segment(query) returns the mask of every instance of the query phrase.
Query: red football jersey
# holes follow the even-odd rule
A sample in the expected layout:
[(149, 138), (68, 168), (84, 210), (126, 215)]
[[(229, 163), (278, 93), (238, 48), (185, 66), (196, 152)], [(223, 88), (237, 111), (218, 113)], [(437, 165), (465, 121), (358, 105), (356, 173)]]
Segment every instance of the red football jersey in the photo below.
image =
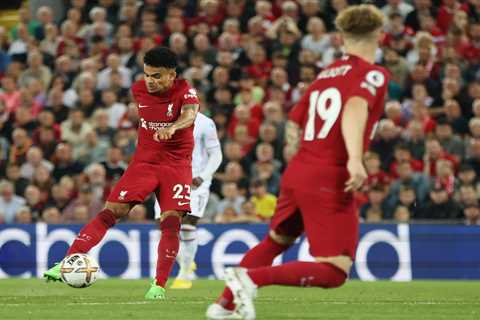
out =
[[(344, 187), (344, 183), (348, 176), (346, 169), (348, 156), (341, 130), (341, 121), (345, 103), (352, 97), (356, 96), (364, 98), (368, 103), (368, 118), (364, 138), (364, 149), (368, 148), (375, 127), (384, 110), (384, 97), (386, 93), (389, 77), (387, 72), (384, 68), (370, 63), (356, 56), (350, 55), (345, 55), (320, 73), (316, 80), (311, 84), (302, 98), (289, 113), (289, 119), (299, 124), (303, 131), (299, 151), (289, 164), (289, 171), (296, 171), (296, 174), (286, 174), (285, 182), (290, 182), (298, 185), (315, 184), (328, 185), (336, 189)], [(324, 180), (323, 184), (316, 180)]]
[(339, 60), (320, 73), (316, 81), (312, 83), (303, 97), (289, 114), (289, 118), (300, 125), (303, 129), (303, 136), (300, 149), (295, 160), (314, 161), (334, 165), (345, 165), (348, 160), (348, 156), (341, 130), (341, 121), (344, 105), (350, 97), (357, 96), (364, 98), (368, 103), (369, 112), (364, 139), (364, 149), (368, 149), (374, 127), (384, 111), (384, 97), (387, 90), (388, 79), (387, 72), (384, 68), (369, 63), (358, 57), (350, 55)]
[(140, 161), (156, 164), (169, 164), (190, 166), (194, 143), (193, 134), (193, 126), (181, 130), (177, 130), (171, 139), (158, 142), (152, 138), (156, 129), (170, 126), (177, 120), (180, 115), (182, 106), (189, 104), (200, 104), (196, 92), (185, 80), (176, 79), (171, 89), (161, 94), (150, 94), (147, 90), (146, 85), (144, 80), (137, 81), (132, 86), (132, 93), (138, 105), (138, 109), (140, 121), (138, 129), (138, 143), (133, 160)]

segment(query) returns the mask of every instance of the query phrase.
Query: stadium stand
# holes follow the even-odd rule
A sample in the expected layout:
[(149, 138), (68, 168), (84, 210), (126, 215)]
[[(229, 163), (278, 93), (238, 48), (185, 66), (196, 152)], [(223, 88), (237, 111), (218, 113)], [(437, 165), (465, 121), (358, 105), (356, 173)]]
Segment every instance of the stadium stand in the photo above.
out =
[[(276, 200), (281, 173), (291, 156), (283, 148), (284, 125), (288, 112), (322, 68), (342, 56), (342, 43), (332, 23), (337, 13), (354, 1), (340, 0), (257, 1), (247, 0), (209, 0), (167, 1), (105, 0), (32, 1), (14, 1), (0, 12), (0, 223), (30, 223), (38, 221), (53, 223), (85, 223), (100, 208), (112, 186), (124, 171), (135, 149), (138, 118), (129, 90), (132, 82), (142, 76), (143, 53), (158, 44), (170, 47), (180, 58), (179, 75), (189, 81), (199, 92), (202, 112), (214, 119), (223, 146), (224, 160), (214, 180), (205, 221), (222, 223), (267, 221)], [(364, 162), (370, 177), (363, 190), (356, 194), (361, 220), (368, 222), (449, 221), (453, 223), (480, 224), (480, 57), (480, 1), (432, 0), (374, 0), (388, 18), (381, 50), (377, 53), (377, 61), (392, 73), (385, 112)], [(145, 204), (134, 209), (129, 221), (138, 223), (153, 220), (153, 201), (151, 197)]]

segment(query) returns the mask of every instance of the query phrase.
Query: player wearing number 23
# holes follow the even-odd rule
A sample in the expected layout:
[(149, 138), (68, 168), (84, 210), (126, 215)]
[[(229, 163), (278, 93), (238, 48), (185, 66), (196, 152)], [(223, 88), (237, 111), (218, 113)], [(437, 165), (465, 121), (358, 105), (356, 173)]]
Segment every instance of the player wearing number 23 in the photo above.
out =
[[(133, 158), (128, 168), (112, 190), (102, 211), (79, 231), (78, 235), (66, 254), (87, 253), (102, 240), (108, 230), (120, 219), (125, 217), (136, 204), (143, 202), (148, 195), (154, 192), (162, 208), (160, 227), (161, 231), (161, 238), (158, 248), (158, 257), (155, 280), (145, 296), (146, 299), (163, 299), (165, 295), (165, 285), (179, 249), (179, 234), (182, 217), (190, 211), (190, 186), (192, 182), (192, 170), (191, 165), (194, 142), (193, 137), (194, 120), (198, 111), (199, 101), (195, 90), (184, 80), (176, 79), (177, 55), (167, 47), (157, 47), (146, 52), (144, 58), (144, 79), (133, 83), (132, 94), (138, 106), (140, 120), (138, 128), (138, 144)], [(60, 280), (60, 264), (48, 270), (44, 275), (49, 280)]]

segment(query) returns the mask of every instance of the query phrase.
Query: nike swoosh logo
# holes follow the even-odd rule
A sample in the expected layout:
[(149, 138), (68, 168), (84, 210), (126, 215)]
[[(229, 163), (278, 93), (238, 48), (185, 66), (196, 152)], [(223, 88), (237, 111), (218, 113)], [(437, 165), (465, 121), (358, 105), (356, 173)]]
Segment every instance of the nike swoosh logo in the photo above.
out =
[(178, 204), (178, 205), (183, 206), (183, 205), (187, 205), (190, 203), (188, 202), (183, 202), (179, 201)]
[(150, 106), (139, 105), (139, 108), (145, 108)]

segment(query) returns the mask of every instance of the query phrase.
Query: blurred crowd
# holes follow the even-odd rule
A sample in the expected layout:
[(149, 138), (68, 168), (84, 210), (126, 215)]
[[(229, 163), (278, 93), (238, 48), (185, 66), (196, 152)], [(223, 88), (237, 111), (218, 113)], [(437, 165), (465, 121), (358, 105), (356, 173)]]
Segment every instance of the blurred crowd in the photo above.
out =
[[(41, 5), (42, 1), (31, 0), (18, 10), (19, 21), (12, 27), (0, 27), (0, 223), (85, 223), (101, 209), (111, 187), (124, 171), (135, 150), (138, 115), (129, 90), (132, 82), (142, 77), (144, 52), (158, 45), (166, 45), (178, 54), (180, 64), (177, 73), (196, 88), (201, 99), (201, 111), (214, 119), (222, 143), (224, 160), (215, 177), (204, 222), (261, 222), (270, 219), (276, 204), (281, 173), (292, 155), (284, 150), (284, 128), (287, 114), (322, 68), (342, 56), (342, 43), (333, 23), (338, 12), (354, 2), (345, 0), (276, 0), (272, 1), (234, 0), (185, 0), (171, 1), (149, 0), (48, 1), (52, 6)], [(480, 1), (430, 0), (386, 0), (373, 2), (387, 15), (385, 33), (376, 61), (392, 73), (383, 119), (379, 123), (365, 162), (369, 177), (364, 189), (356, 194), (361, 220), (369, 222), (447, 221), (472, 225), (480, 222)], [(142, 205), (136, 205), (127, 222), (142, 223), (152, 221), (153, 202), (151, 197)]]

